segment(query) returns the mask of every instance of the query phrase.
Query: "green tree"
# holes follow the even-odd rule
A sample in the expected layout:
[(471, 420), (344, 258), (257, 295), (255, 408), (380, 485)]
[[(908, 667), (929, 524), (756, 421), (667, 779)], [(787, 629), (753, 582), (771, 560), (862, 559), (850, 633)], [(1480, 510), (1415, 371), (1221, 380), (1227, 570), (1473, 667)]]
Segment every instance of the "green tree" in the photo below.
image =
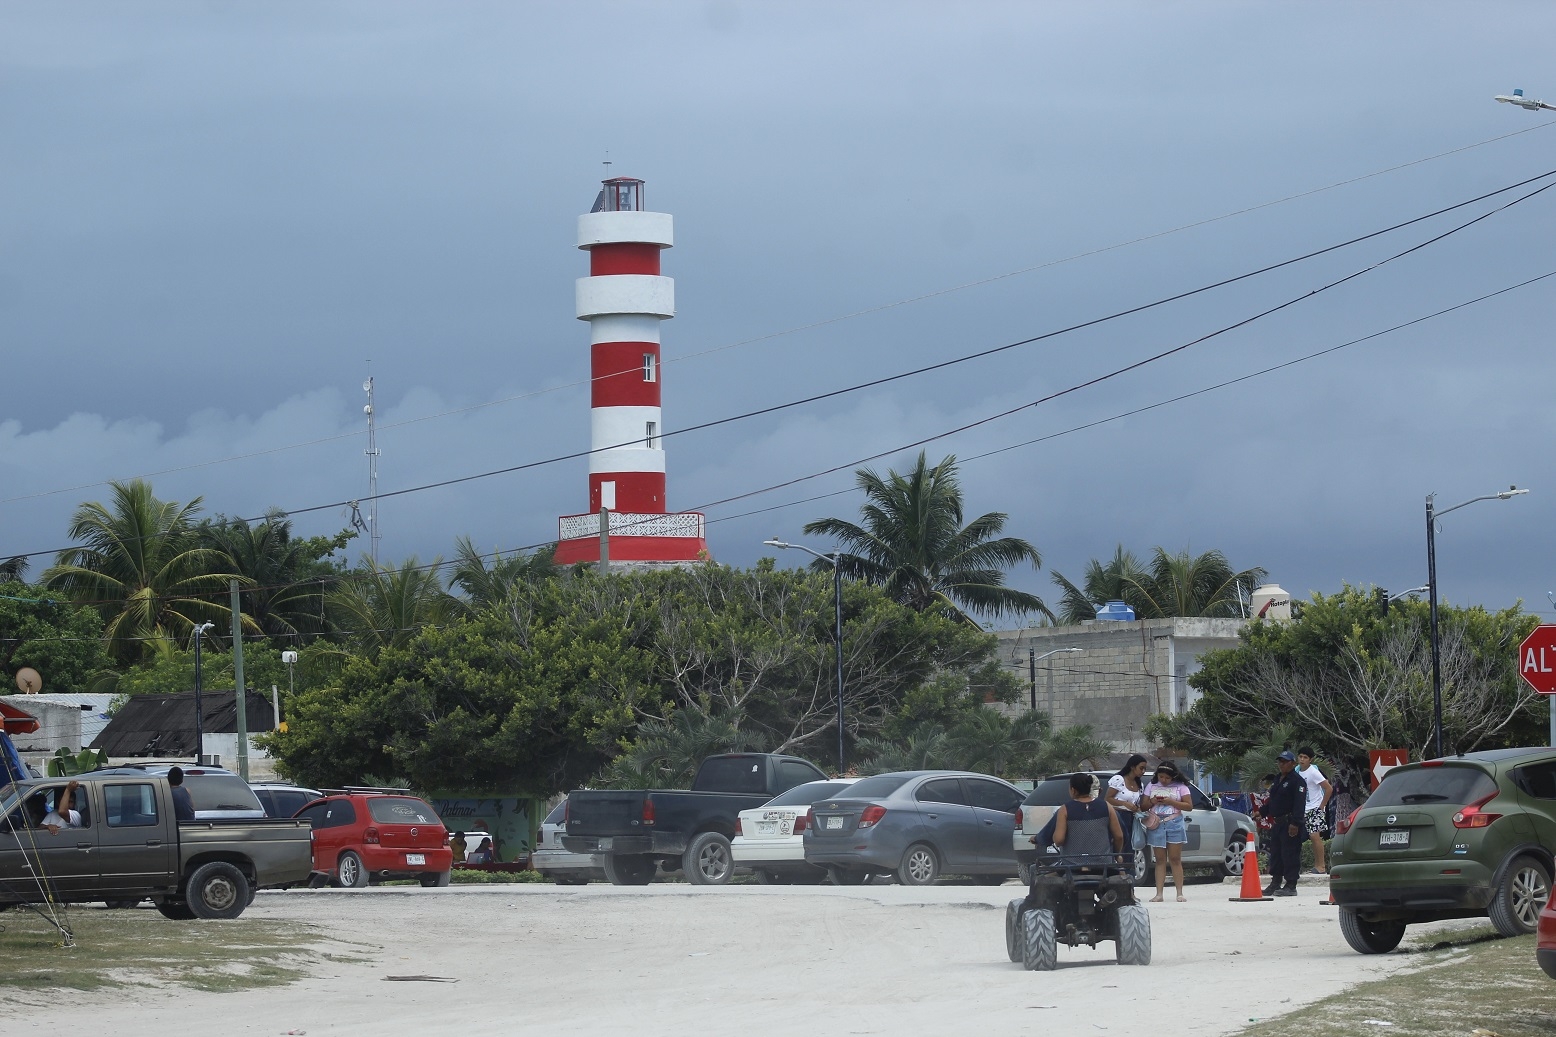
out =
[(450, 586), (464, 593), (457, 606), (467, 614), (475, 614), (490, 606), (507, 602), (521, 586), (556, 577), (560, 571), (554, 560), (554, 547), (547, 547), (529, 554), (516, 552), (504, 556), (499, 554), (489, 561), (478, 551), (468, 536), (461, 536), (457, 540)]
[(187, 637), (194, 623), (204, 621), (222, 622), (228, 613), (220, 597), (236, 574), (222, 552), (203, 545), (192, 523), (202, 504), (199, 497), (184, 505), (156, 500), (148, 482), (112, 482), (112, 507), (94, 501), (77, 507), (67, 535), (82, 545), (61, 551), (54, 565), (43, 574), (42, 585), (84, 603), (91, 603), (102, 616), (111, 654), (123, 664), (147, 654), (150, 640)]
[(4, 674), (4, 691), (11, 690), (16, 672), (26, 666), (40, 674), (46, 692), (80, 693), (90, 691), (110, 667), (102, 639), (102, 620), (95, 610), (48, 597), (43, 591), (17, 582), (0, 583), (0, 674)]
[[(1267, 750), (1272, 732), (1282, 731), (1346, 766), (1364, 769), (1369, 748), (1408, 748), (1413, 758), (1430, 757), (1434, 731), (1427, 604), (1413, 601), (1393, 602), (1385, 616), (1378, 593), (1347, 587), (1337, 595), (1313, 597), (1290, 622), (1254, 622), (1244, 629), (1238, 648), (1205, 654), (1190, 683), (1201, 695), (1186, 714), (1153, 717), (1145, 728), (1149, 737), (1225, 767), (1228, 760)], [(1517, 607), (1499, 611), (1443, 606), (1439, 614), (1445, 748), (1450, 752), (1544, 743), (1544, 703), (1517, 678), (1516, 646), (1538, 621)]]
[(21, 556), (15, 556), (0, 562), (0, 583), (24, 583), (26, 573), (30, 566), (30, 560), (26, 555)]
[(1196, 555), (1187, 550), (1172, 554), (1159, 546), (1155, 548), (1149, 566), (1144, 565), (1120, 544), (1109, 562), (1091, 559), (1080, 587), (1056, 571), (1051, 578), (1062, 590), (1061, 622), (1074, 623), (1095, 619), (1095, 610), (1109, 601), (1125, 601), (1140, 619), (1179, 617), (1211, 617), (1234, 618), (1243, 616), (1243, 604), (1268, 574), (1261, 568), (1234, 570), (1222, 552), (1215, 550)]
[[(971, 624), (969, 613), (988, 618), (1036, 612), (1051, 619), (1053, 615), (1040, 597), (1005, 586), (1005, 570), (1020, 564), (1042, 565), (1038, 550), (1024, 539), (1000, 536), (1009, 517), (1003, 513), (987, 513), (963, 525), (963, 499), (954, 455), (930, 468), (922, 451), (913, 470), (904, 475), (891, 470), (885, 478), (868, 468), (856, 472), (857, 483), (867, 496), (859, 524), (835, 517), (806, 524), (805, 534), (834, 537), (845, 549), (839, 562), (846, 577), (882, 586), (896, 600), (919, 611), (937, 610)], [(830, 563), (816, 562), (814, 567), (831, 572)]]
[(326, 606), (337, 628), (347, 643), (372, 654), (388, 646), (402, 646), (414, 640), (426, 626), (443, 622), (450, 615), (452, 603), (438, 576), (441, 558), (424, 567), (412, 556), (393, 569), (381, 566), (368, 559), (328, 593)]
[[(241, 612), (251, 621), (244, 629), (296, 647), (307, 635), (318, 635), (326, 630), (324, 602), (327, 586), (337, 578), (341, 569), (328, 561), (329, 556), (344, 549), (357, 532), (347, 529), (332, 537), (294, 538), (291, 521), (279, 512), (273, 512), (259, 523), (221, 517), (200, 523), (196, 528), (204, 545), (221, 553), (230, 563), (229, 567), (244, 580), (246, 589), (240, 592)], [(230, 614), (218, 627), (230, 636)]]
[(1096, 608), (1110, 601), (1123, 601), (1135, 609), (1137, 616), (1141, 615), (1148, 598), (1140, 589), (1150, 585), (1151, 575), (1134, 554), (1119, 544), (1112, 559), (1105, 563), (1097, 559), (1089, 560), (1082, 586), (1078, 586), (1055, 570), (1051, 580), (1062, 589), (1061, 607), (1058, 619), (1062, 624), (1075, 624), (1096, 619)]

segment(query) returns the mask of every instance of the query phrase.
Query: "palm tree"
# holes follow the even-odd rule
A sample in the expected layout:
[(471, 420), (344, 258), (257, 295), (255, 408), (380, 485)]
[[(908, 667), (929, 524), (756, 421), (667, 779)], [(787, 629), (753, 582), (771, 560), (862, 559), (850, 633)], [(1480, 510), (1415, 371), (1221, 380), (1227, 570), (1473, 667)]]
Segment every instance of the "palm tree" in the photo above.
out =
[(223, 553), (201, 544), (191, 521), (202, 505), (199, 497), (185, 505), (156, 499), (148, 482), (136, 480), (112, 483), (112, 508), (97, 502), (81, 504), (74, 513), (68, 535), (82, 545), (60, 552), (54, 565), (43, 573), (43, 586), (63, 592), (79, 603), (92, 605), (102, 614), (111, 653), (123, 664), (143, 655), (150, 638), (187, 636), (196, 622), (221, 620), (228, 614), (221, 596), (235, 574)]
[(242, 611), (247, 620), (245, 629), (270, 637), (297, 640), (302, 633), (320, 633), (325, 625), (323, 613), (324, 583), (316, 576), (307, 575), (316, 554), (309, 542), (293, 538), (290, 520), (275, 512), (254, 526), (243, 520), (221, 520), (201, 523), (197, 528), (203, 542), (229, 559), (233, 570), (247, 580), (250, 589), (241, 592)]
[(486, 559), (476, 548), (468, 536), (460, 536), (456, 542), (456, 554), (450, 585), (464, 592), (465, 598), (460, 607), (470, 612), (477, 612), (491, 605), (506, 601), (516, 589), (557, 575), (559, 570), (554, 561), (554, 547), (544, 548), (530, 554), (514, 553), (505, 557), (500, 554), (493, 558), (489, 567)]
[[(953, 454), (930, 468), (922, 451), (913, 470), (905, 475), (892, 471), (884, 478), (868, 468), (857, 471), (855, 479), (868, 498), (861, 510), (863, 525), (832, 517), (806, 524), (805, 534), (832, 536), (846, 549), (839, 561), (844, 576), (883, 586), (894, 599), (919, 611), (939, 610), (972, 624), (968, 611), (986, 617), (1037, 612), (1051, 619), (1053, 615), (1040, 597), (1004, 586), (1006, 568), (1026, 562), (1040, 568), (1041, 560), (1037, 548), (1021, 538), (1000, 537), (1008, 517), (1005, 513), (986, 513), (963, 526), (963, 502)], [(814, 568), (830, 570), (830, 563), (817, 561)]]
[(740, 717), (715, 716), (690, 708), (682, 708), (666, 720), (645, 720), (638, 727), (633, 746), (606, 769), (601, 782), (614, 788), (681, 788), (691, 783), (700, 764), (706, 757), (722, 753), (747, 751), (760, 747), (752, 735), (736, 726)]
[(413, 556), (403, 561), (398, 569), (383, 568), (366, 558), (363, 566), (327, 595), (326, 606), (339, 630), (352, 641), (374, 654), (386, 647), (407, 644), (426, 626), (443, 622), (450, 610), (451, 602), (437, 574), (442, 560), (437, 558), (430, 566), (421, 566)]
[(1125, 601), (1140, 614), (1146, 601), (1141, 588), (1149, 585), (1151, 574), (1134, 555), (1119, 544), (1114, 557), (1105, 564), (1094, 558), (1088, 563), (1082, 587), (1078, 587), (1056, 570), (1051, 578), (1063, 591), (1058, 622), (1072, 624), (1096, 619), (1096, 607), (1109, 601)]
[(25, 575), (30, 565), (30, 559), (26, 556), (15, 556), (0, 563), (0, 583), (13, 582), (21, 583), (25, 582)]

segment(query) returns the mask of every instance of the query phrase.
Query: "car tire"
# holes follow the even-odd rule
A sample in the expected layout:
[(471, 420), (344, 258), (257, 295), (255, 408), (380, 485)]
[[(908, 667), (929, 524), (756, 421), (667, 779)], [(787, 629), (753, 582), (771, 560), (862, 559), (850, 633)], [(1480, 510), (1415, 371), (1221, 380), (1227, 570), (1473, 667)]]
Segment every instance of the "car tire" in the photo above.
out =
[(339, 858), (335, 868), (332, 884), (342, 888), (365, 888), (368, 884), (369, 877), (360, 857), (354, 851), (344, 851)]
[(187, 904), (181, 901), (166, 901), (156, 905), (159, 912), (166, 918), (173, 920), (191, 920), (197, 917)]
[(863, 885), (870, 878), (869, 873), (864, 871), (834, 866), (828, 869), (829, 876), (833, 885), (841, 886), (854, 886)]
[(607, 879), (615, 886), (640, 886), (647, 885), (652, 881), (655, 871), (655, 860), (647, 855), (635, 854), (606, 854), (601, 858)]
[(1529, 856), (1520, 856), (1512, 861), (1505, 869), (1488, 909), (1490, 919), (1495, 929), (1504, 937), (1515, 937), (1535, 932), (1538, 925), (1538, 917), (1551, 893), (1551, 876), (1546, 867), (1538, 860)]
[(1395, 949), (1401, 941), (1407, 924), (1401, 920), (1373, 921), (1364, 920), (1354, 908), (1339, 907), (1339, 921), (1342, 934), (1349, 946), (1358, 953), (1367, 954), (1386, 953)]
[(419, 876), (420, 886), (434, 888), (448, 887), (451, 883), (451, 870), (446, 870), (441, 872), (423, 873)]
[(1029, 971), (1053, 971), (1057, 965), (1056, 919), (1053, 912), (1044, 908), (1026, 911), (1021, 919), (1022, 935), (1023, 967)]
[(934, 849), (926, 843), (917, 843), (908, 847), (897, 870), (898, 881), (905, 886), (926, 886), (933, 885), (940, 875), (940, 862)]
[(1030, 887), (1033, 877), (1033, 868), (1027, 865), (1017, 864), (1017, 877), (1019, 882), (1024, 886)]
[(1006, 912), (1005, 929), (1007, 952), (1010, 962), (1021, 963), (1024, 957), (1022, 920), (1024, 897), (1009, 901)]
[(186, 904), (196, 917), (204, 919), (235, 919), (241, 915), (250, 902), (250, 886), (244, 875), (236, 866), (226, 862), (216, 861), (199, 866), (190, 877), (184, 892)]
[(1135, 886), (1148, 886), (1154, 883), (1154, 856), (1147, 847), (1140, 847), (1135, 849), (1133, 859), (1134, 872), (1132, 881)]
[(733, 876), (735, 869), (730, 841), (719, 832), (704, 832), (693, 838), (682, 857), (682, 870), (688, 883), (696, 885), (726, 885)]
[(1242, 873), (1247, 842), (1246, 835), (1239, 833), (1228, 843), (1223, 856), (1223, 861), (1218, 869), (1220, 878), (1240, 878)]
[(1150, 917), (1146, 908), (1139, 904), (1130, 904), (1118, 908), (1117, 915), (1116, 961), (1121, 965), (1144, 966), (1150, 965), (1152, 954)]

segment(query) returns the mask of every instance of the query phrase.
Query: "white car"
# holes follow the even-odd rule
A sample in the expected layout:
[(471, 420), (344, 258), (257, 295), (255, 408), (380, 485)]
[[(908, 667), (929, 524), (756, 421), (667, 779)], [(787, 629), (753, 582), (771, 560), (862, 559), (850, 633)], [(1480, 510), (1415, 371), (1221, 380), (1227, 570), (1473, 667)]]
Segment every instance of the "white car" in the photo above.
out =
[(568, 851), (561, 844), (560, 837), (565, 831), (565, 798), (545, 818), (540, 828), (536, 845), (531, 858), (531, 868), (558, 884), (585, 884), (592, 879), (604, 880), (606, 876), (597, 856)]
[(810, 806), (816, 801), (827, 798), (858, 779), (852, 777), (804, 783), (783, 792), (762, 806), (740, 812), (731, 846), (735, 866), (752, 870), (760, 884), (777, 884), (798, 882), (819, 883), (827, 876), (824, 869), (806, 862), (803, 841), (804, 820)]

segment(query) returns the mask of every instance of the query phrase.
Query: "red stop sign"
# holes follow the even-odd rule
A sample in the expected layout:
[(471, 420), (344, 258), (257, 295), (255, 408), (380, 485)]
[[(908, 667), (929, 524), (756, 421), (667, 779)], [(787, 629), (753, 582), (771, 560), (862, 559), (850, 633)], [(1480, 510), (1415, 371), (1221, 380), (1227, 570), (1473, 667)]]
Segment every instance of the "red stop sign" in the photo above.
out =
[(1538, 693), (1546, 695), (1556, 695), (1556, 624), (1539, 626), (1526, 637), (1519, 647), (1519, 672), (1524, 681)]

